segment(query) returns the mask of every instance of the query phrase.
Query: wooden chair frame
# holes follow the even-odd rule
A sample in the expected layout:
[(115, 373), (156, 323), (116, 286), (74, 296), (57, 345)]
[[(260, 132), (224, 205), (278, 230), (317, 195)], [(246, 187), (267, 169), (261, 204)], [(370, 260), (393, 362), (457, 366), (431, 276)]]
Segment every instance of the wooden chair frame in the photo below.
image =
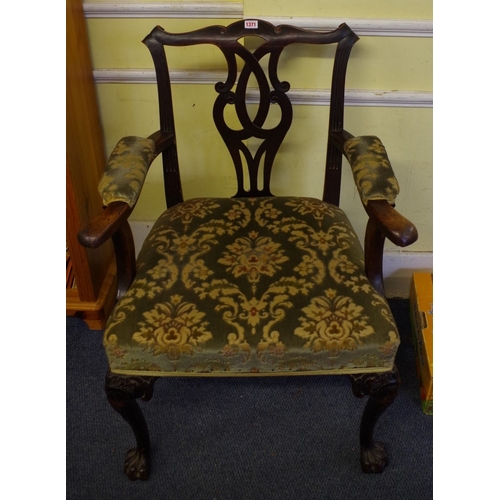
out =
[[(177, 152), (170, 80), (164, 45), (179, 46), (202, 44), (213, 44), (220, 48), (228, 64), (228, 75), (226, 81), (217, 83), (215, 89), (218, 94), (213, 113), (215, 124), (220, 132), (235, 164), (237, 183), (236, 197), (272, 196), (270, 184), (272, 163), (292, 120), (292, 107), (287, 95), (290, 85), (279, 80), (277, 70), (279, 57), (285, 47), (295, 43), (324, 44), (337, 43), (333, 71), (323, 200), (338, 207), (340, 196), (341, 168), (345, 142), (354, 136), (344, 129), (344, 98), (347, 63), (351, 49), (359, 37), (345, 24), (331, 32), (315, 32), (288, 26), (276, 26), (259, 19), (257, 29), (249, 30), (245, 21), (238, 21), (227, 27), (212, 26), (189, 33), (171, 34), (157, 26), (143, 41), (151, 52), (156, 69), (159, 97), (160, 129), (148, 137), (155, 142), (155, 154), (162, 154), (167, 207), (172, 207), (183, 201)], [(106, 393), (113, 408), (118, 411), (131, 426), (136, 436), (137, 446), (128, 453), (124, 469), (131, 479), (145, 479), (149, 476), (150, 446), (148, 430), (136, 398), (150, 399), (155, 377), (132, 377), (110, 373), (106, 376)], [(379, 417), (395, 398), (399, 384), (397, 368), (389, 372), (351, 376), (354, 394), (359, 397), (367, 395), (369, 399), (362, 417), (360, 437), (362, 467), (365, 472), (381, 472), (387, 464), (387, 455), (383, 444), (373, 441), (373, 430)], [(111, 202), (79, 235), (80, 244), (95, 249), (111, 238), (114, 244), (118, 278), (116, 298), (120, 298), (130, 286), (135, 274), (135, 254), (134, 243), (128, 220), (133, 208), (124, 202)], [(385, 200), (370, 200), (363, 204), (369, 217), (365, 237), (365, 269), (368, 279), (377, 291), (384, 295), (382, 264), (384, 242), (386, 238), (402, 248), (417, 240), (417, 231), (414, 225), (395, 210), (393, 205)], [(251, 73), (255, 76), (259, 86), (260, 103), (253, 119), (248, 116), (245, 98)], [(281, 108), (282, 116), (278, 125), (271, 130), (264, 129), (263, 125), (271, 103), (277, 104)], [(242, 124), (241, 130), (229, 129), (224, 120), (224, 107), (233, 104)], [(251, 54), (239, 40), (248, 35), (260, 37), (264, 42)], [(244, 142), (251, 137), (258, 137), (262, 142), (255, 156), (251, 156)], [(269, 54), (268, 71), (272, 89), (258, 63)], [(246, 159), (250, 184), (249, 190), (244, 188), (242, 157)], [(245, 63), (238, 77), (236, 55)], [(263, 168), (263, 186), (258, 188), (259, 168)]]

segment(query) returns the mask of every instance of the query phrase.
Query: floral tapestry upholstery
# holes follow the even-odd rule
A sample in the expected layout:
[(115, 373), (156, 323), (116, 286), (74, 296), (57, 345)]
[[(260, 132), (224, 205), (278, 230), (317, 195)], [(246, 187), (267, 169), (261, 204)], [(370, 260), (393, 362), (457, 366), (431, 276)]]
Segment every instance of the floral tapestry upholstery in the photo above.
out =
[(340, 208), (312, 198), (284, 197), (260, 198), (200, 198), (181, 203), (165, 211), (153, 227), (138, 257), (137, 274), (129, 290), (118, 302), (108, 321), (104, 334), (104, 342), (111, 369), (115, 373), (159, 376), (180, 375), (260, 375), (304, 373), (345, 374), (385, 371), (392, 369), (399, 342), (397, 329), (386, 300), (373, 289), (364, 273), (363, 251), (348, 219)]
[(362, 201), (365, 203), (370, 200), (386, 200), (390, 203), (393, 203), (399, 193), (399, 186), (391, 165), (388, 158), (386, 150), (380, 139), (375, 136), (361, 136), (351, 138), (345, 142), (344, 147), (345, 153), (353, 171), (354, 179)]
[(150, 139), (134, 136), (129, 136), (121, 139), (117, 144), (111, 154), (106, 168), (97, 187), (105, 205), (118, 201), (126, 202), (130, 206), (134, 206), (144, 183), (147, 171), (152, 161), (156, 158), (154, 141)]

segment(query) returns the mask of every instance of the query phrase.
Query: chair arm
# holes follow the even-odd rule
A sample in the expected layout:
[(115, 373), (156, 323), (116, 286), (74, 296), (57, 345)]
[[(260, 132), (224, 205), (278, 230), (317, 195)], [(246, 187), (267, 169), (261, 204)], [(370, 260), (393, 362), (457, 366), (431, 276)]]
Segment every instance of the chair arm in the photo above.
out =
[(370, 200), (386, 200), (393, 204), (399, 192), (399, 186), (388, 157), (384, 146), (378, 137), (374, 136), (360, 136), (347, 138), (343, 143), (343, 151), (353, 171), (354, 179), (362, 201), (364, 205)]
[(112, 237), (117, 268), (116, 301), (126, 292), (135, 275), (135, 249), (133, 236), (128, 222), (128, 218), (134, 207), (142, 187), (148, 169), (155, 157), (176, 143), (174, 134), (158, 131), (146, 138), (130, 137), (121, 140), (113, 152), (101, 180), (99, 187), (105, 206), (103, 212), (91, 220), (89, 224), (80, 230), (77, 237), (81, 245), (90, 248), (96, 248)]
[(116, 295), (114, 300), (118, 300), (127, 290), (135, 275), (136, 266), (135, 259), (135, 249), (133, 236), (127, 219), (133, 209), (126, 202), (113, 202), (105, 208), (101, 214), (91, 220), (92, 221), (78, 233), (78, 241), (84, 246), (90, 248), (96, 248), (112, 237), (117, 269)]
[(118, 201), (110, 203), (107, 207), (105, 207), (102, 213), (92, 219), (89, 224), (80, 230), (78, 234), (78, 239), (81, 245), (88, 248), (96, 248), (100, 246), (117, 232), (127, 220), (133, 209), (127, 203)]
[(147, 172), (151, 164), (158, 154), (162, 152), (169, 146), (174, 143), (174, 135), (159, 131), (146, 138), (131, 136), (122, 138), (117, 144), (111, 154), (98, 186), (104, 205), (108, 205), (114, 202), (126, 202), (130, 207), (134, 207), (143, 186)]
[(168, 148), (173, 145), (175, 145), (175, 134), (168, 132), (164, 132), (160, 130), (147, 137), (155, 142), (155, 154), (158, 155), (164, 152)]
[[(134, 137), (125, 138), (120, 141), (113, 152), (100, 182), (100, 189), (105, 192), (104, 211), (93, 219), (90, 223), (79, 231), (78, 235), (79, 243), (88, 248), (97, 248), (114, 235), (127, 220), (134, 206), (144, 179), (140, 182), (140, 186), (136, 193), (135, 198), (120, 199), (118, 195), (116, 200), (111, 196), (113, 180), (123, 185), (124, 190), (129, 182), (127, 176), (129, 174), (128, 169), (146, 169), (144, 176), (154, 158), (175, 143), (175, 136), (171, 133), (157, 131), (145, 139)], [(127, 143), (131, 145), (132, 152), (129, 158), (125, 160), (125, 164), (121, 164), (118, 160), (120, 156), (127, 156)], [(117, 175), (113, 177), (113, 171), (121, 170)], [(146, 151), (139, 151), (142, 144)]]
[(411, 245), (418, 239), (418, 232), (416, 226), (394, 209), (394, 207), (385, 200), (371, 200), (364, 204), (366, 211), (370, 218), (376, 225), (379, 230), (383, 234), (392, 242), (397, 246), (404, 247)]

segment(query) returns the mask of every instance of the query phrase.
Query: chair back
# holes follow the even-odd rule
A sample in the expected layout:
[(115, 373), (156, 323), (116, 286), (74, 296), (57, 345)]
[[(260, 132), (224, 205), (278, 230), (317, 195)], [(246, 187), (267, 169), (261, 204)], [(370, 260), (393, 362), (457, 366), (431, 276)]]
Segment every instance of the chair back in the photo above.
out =
[[(240, 20), (228, 26), (212, 26), (185, 33), (170, 33), (158, 26), (143, 40), (151, 52), (156, 70), (159, 99), (161, 131), (175, 135), (175, 130), (170, 79), (164, 46), (187, 46), (203, 44), (213, 44), (221, 50), (227, 63), (227, 78), (215, 84), (216, 96), (213, 109), (213, 116), (216, 126), (230, 153), (236, 171), (237, 189), (235, 197), (249, 197), (272, 196), (270, 183), (272, 166), (279, 148), (292, 122), (292, 104), (287, 94), (291, 84), (278, 78), (278, 64), (284, 48), (292, 44), (337, 44), (333, 61), (328, 140), (323, 200), (338, 205), (340, 194), (342, 152), (335, 148), (333, 132), (343, 132), (345, 78), (348, 60), (352, 46), (359, 39), (345, 23), (332, 31), (317, 32), (286, 25), (276, 26), (262, 20)], [(182, 201), (177, 154), (174, 147), (163, 154), (167, 206), (172, 206)], [(239, 125), (235, 128), (227, 122), (227, 106), (233, 106)], [(273, 119), (274, 125), (266, 125), (272, 104), (279, 107), (278, 119)], [(258, 37), (261, 41), (260, 45), (252, 51), (243, 40), (247, 37)], [(249, 110), (253, 104), (254, 112), (250, 114)]]

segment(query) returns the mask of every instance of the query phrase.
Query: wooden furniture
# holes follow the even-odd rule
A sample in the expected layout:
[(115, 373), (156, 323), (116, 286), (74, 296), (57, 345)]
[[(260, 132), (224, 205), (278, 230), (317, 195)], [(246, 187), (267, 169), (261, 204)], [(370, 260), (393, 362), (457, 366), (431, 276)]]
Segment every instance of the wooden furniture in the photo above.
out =
[[(283, 25), (277, 27), (259, 19), (212, 27), (176, 35), (157, 27), (143, 40), (151, 52), (156, 69), (160, 112), (160, 130), (147, 138), (125, 137), (116, 145), (99, 186), (106, 209), (79, 232), (80, 243), (94, 249), (112, 238), (118, 267), (118, 300), (103, 335), (110, 369), (105, 381), (109, 403), (132, 427), (138, 444), (126, 456), (125, 471), (131, 480), (149, 478), (150, 442), (147, 426), (135, 398), (150, 399), (157, 378), (179, 376), (349, 375), (355, 396), (369, 396), (360, 428), (361, 465), (364, 472), (382, 472), (388, 461), (384, 445), (373, 440), (373, 431), (378, 418), (395, 399), (400, 381), (394, 361), (399, 343), (397, 328), (383, 293), (382, 256), (385, 237), (402, 247), (417, 240), (417, 229), (392, 207), (399, 188), (383, 144), (375, 136), (353, 136), (343, 128), (344, 88), (348, 57), (357, 37), (346, 24), (331, 32), (316, 32)], [(214, 122), (227, 147), (236, 169), (235, 197), (183, 200), (177, 153), (171, 90), (164, 46), (185, 46), (210, 43), (220, 48), (229, 66), (226, 81), (215, 83)], [(291, 84), (278, 78), (278, 61), (284, 48), (297, 43), (336, 44), (332, 83), (323, 200), (303, 197), (272, 196), (271, 167), (293, 119), (293, 108), (287, 94)], [(158, 154), (163, 153), (167, 210), (158, 218), (142, 248), (136, 263), (128, 219), (139, 195), (149, 166)], [(364, 252), (346, 215), (339, 207), (342, 155), (348, 159), (368, 220)], [(256, 82), (259, 101), (250, 112), (247, 99), (250, 81)], [(246, 36), (261, 38), (261, 44), (252, 53), (240, 41)], [(226, 122), (228, 106), (240, 120), (237, 126)], [(275, 111), (271, 125), (266, 121), (272, 105)], [(207, 154), (205, 169), (214, 168)], [(309, 143), (304, 129), (304, 148)]]
[(105, 167), (106, 161), (101, 127), (99, 118), (85, 22), (81, 0), (66, 0), (67, 22), (67, 118), (66, 150), (67, 162), (66, 168), (67, 186), (67, 219), (66, 234), (69, 257), (68, 265), (72, 268), (74, 279), (66, 287), (66, 315), (80, 315), (92, 329), (102, 329), (113, 304), (115, 275), (112, 246), (109, 242), (98, 249), (90, 250), (78, 245), (77, 234), (80, 228), (102, 211), (102, 202), (97, 191), (98, 180)]

